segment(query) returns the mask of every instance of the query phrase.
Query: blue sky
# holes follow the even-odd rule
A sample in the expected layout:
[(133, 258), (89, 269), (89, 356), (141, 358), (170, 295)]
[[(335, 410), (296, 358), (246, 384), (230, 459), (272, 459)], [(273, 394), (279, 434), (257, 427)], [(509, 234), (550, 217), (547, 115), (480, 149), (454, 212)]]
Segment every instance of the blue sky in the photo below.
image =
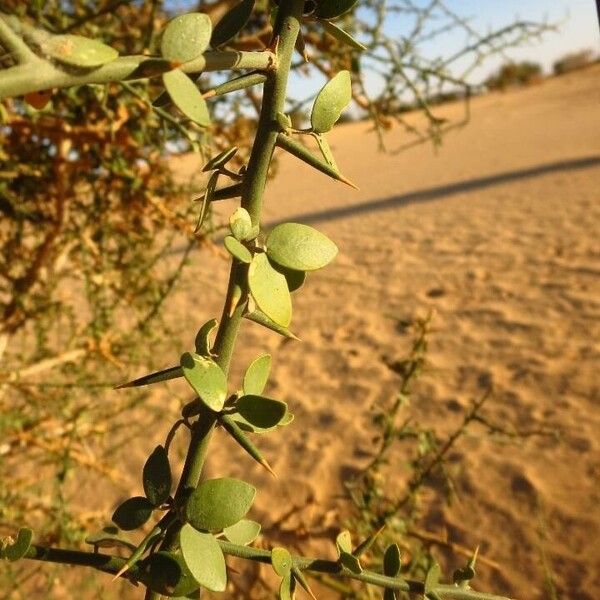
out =
[[(540, 39), (533, 39), (523, 46), (507, 50), (504, 56), (491, 57), (483, 65), (472, 72), (469, 78), (471, 83), (480, 83), (506, 60), (530, 60), (541, 64), (546, 72), (551, 72), (553, 61), (568, 53), (589, 48), (600, 55), (600, 38), (595, 0), (447, 0), (447, 5), (459, 15), (468, 19), (473, 29), (482, 33), (508, 25), (516, 19), (555, 24), (558, 30), (548, 32)], [(465, 34), (458, 31), (436, 39), (419, 49), (429, 58), (446, 57), (465, 45)], [(307, 97), (325, 82), (318, 77), (312, 81), (293, 79), (289, 90), (292, 96)], [(386, 32), (395, 38), (411, 30), (412, 24), (403, 22), (397, 17), (388, 22)], [(378, 89), (378, 77), (366, 75), (367, 87), (372, 93)], [(427, 0), (417, 0), (421, 4), (425, 4)]]
[[(533, 41), (523, 47), (507, 51), (507, 55), (514, 60), (530, 60), (541, 63), (546, 70), (550, 70), (553, 62), (563, 54), (591, 47), (597, 54), (600, 49), (600, 39), (595, 0), (451, 0), (448, 3), (456, 12), (469, 18), (474, 28), (481, 32), (507, 24), (516, 19), (536, 21), (547, 21), (558, 25), (558, 32), (548, 32), (541, 41)], [(454, 38), (444, 40), (444, 46), (437, 48), (437, 53), (443, 55), (463, 40)], [(478, 74), (485, 76), (501, 62), (500, 59), (485, 65)]]
[[(600, 38), (596, 8), (594, 0), (447, 0), (447, 5), (460, 15), (469, 19), (473, 28), (481, 32), (499, 28), (517, 19), (535, 21), (546, 21), (557, 25), (558, 31), (546, 33), (541, 40), (533, 40), (521, 47), (508, 50), (505, 56), (514, 61), (529, 60), (540, 63), (547, 72), (551, 71), (552, 63), (558, 58), (567, 53), (589, 48), (600, 55)], [(446, 56), (464, 44), (464, 35), (456, 33), (438, 39), (432, 44), (423, 47), (422, 51), (431, 58)], [(318, 77), (311, 81), (295, 78), (291, 81), (290, 92), (293, 97), (307, 97), (325, 82)], [(506, 59), (496, 57), (489, 60), (471, 74), (471, 83), (478, 83), (482, 81)], [(395, 36), (402, 35), (407, 26), (397, 18), (388, 21), (387, 32)], [(185, 11), (196, 5), (195, 0), (167, 0), (167, 4), (176, 10)], [(372, 77), (370, 82), (373, 87), (377, 87), (376, 78)], [(424, 4), (427, 0), (416, 0), (420, 4)]]

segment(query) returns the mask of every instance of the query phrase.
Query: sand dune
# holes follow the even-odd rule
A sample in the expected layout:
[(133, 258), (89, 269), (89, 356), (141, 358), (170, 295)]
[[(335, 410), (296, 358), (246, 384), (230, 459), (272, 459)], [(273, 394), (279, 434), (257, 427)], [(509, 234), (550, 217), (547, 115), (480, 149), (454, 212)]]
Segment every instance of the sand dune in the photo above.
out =
[[(545, 547), (561, 599), (593, 600), (600, 590), (600, 563), (597, 552), (600, 529), (600, 437), (600, 341), (600, 68), (595, 67), (527, 89), (475, 99), (471, 124), (447, 137), (437, 154), (427, 145), (396, 154), (381, 154), (365, 124), (340, 125), (330, 137), (340, 168), (362, 188), (356, 193), (314, 172), (291, 157), (282, 157), (280, 171), (267, 193), (265, 223), (293, 220), (308, 223), (326, 232), (340, 245), (340, 257), (333, 266), (312, 276), (295, 301), (293, 327), (304, 341), (290, 345), (249, 326), (242, 337), (241, 365), (263, 348), (274, 351), (273, 393), (289, 402), (298, 418), (286, 434), (268, 438), (262, 445), (281, 478), (274, 483), (246, 463), (231, 464), (229, 445), (209, 467), (211, 473), (244, 473), (281, 499), (282, 512), (292, 498), (312, 493), (324, 515), (334, 504), (348, 470), (364, 464), (353, 449), (369, 450), (369, 405), (394, 395), (399, 381), (384, 362), (402, 357), (408, 345), (389, 315), (412, 318), (434, 308), (436, 332), (431, 339), (431, 371), (419, 385), (410, 410), (421, 421), (450, 430), (460, 422), (460, 409), (491, 385), (494, 393), (485, 411), (491, 419), (527, 430), (545, 428), (559, 432), (561, 437), (535, 436), (507, 445), (476, 434), (462, 441), (456, 451), (459, 502), (449, 507), (434, 502), (423, 522), (434, 532), (445, 526), (452, 540), (470, 547), (480, 544), (486, 556), (502, 565), (499, 570), (481, 566), (480, 585), (524, 599), (545, 599), (536, 506), (542, 505), (547, 529)], [(211, 269), (195, 269), (187, 281), (188, 293), (210, 282), (211, 290), (204, 294), (207, 315), (216, 313), (223, 280)], [(406, 137), (398, 130), (387, 137), (390, 150), (406, 142)], [(259, 511), (273, 505), (263, 490)], [(456, 117), (459, 107), (450, 105), (441, 112)]]
[[(522, 90), (474, 99), (471, 124), (449, 135), (438, 153), (425, 144), (398, 154), (378, 152), (376, 139), (364, 123), (339, 126), (329, 136), (341, 170), (362, 188), (358, 193), (313, 171), (292, 157), (282, 156), (278, 174), (267, 190), (265, 226), (289, 219), (314, 225), (335, 240), (341, 252), (333, 265), (310, 276), (304, 288), (295, 296), (293, 327), (303, 342), (289, 343), (249, 322), (243, 329), (231, 376), (236, 382), (251, 359), (265, 349), (275, 356), (269, 392), (288, 402), (297, 419), (285, 432), (262, 437), (259, 444), (280, 477), (276, 480), (262, 472), (218, 431), (213, 443), (206, 474), (242, 476), (260, 488), (254, 515), (267, 527), (292, 505), (302, 507), (308, 497), (315, 500), (298, 518), (308, 526), (343, 522), (343, 480), (365, 464), (372, 447), (371, 406), (394, 397), (400, 380), (387, 364), (404, 357), (411, 340), (399, 331), (392, 317), (409, 319), (435, 311), (429, 369), (416, 388), (407, 416), (448, 433), (460, 423), (462, 411), (491, 385), (493, 393), (484, 411), (490, 419), (526, 432), (537, 429), (555, 430), (560, 436), (532, 436), (511, 443), (488, 438), (479, 428), (459, 443), (451, 458), (459, 501), (447, 507), (440, 498), (427, 503), (421, 527), (436, 534), (445, 530), (452, 541), (472, 548), (479, 544), (483, 554), (501, 568), (480, 565), (478, 587), (525, 600), (545, 600), (538, 519), (541, 505), (546, 529), (544, 546), (560, 599), (595, 600), (600, 588), (600, 563), (597, 552), (600, 529), (600, 373), (600, 67), (595, 67)], [(154, 352), (159, 367), (172, 363), (175, 356), (192, 346), (197, 325), (218, 314), (228, 272), (224, 257), (201, 251), (169, 305), (175, 335), (165, 343), (164, 361)], [(74, 497), (107, 515), (132, 487), (98, 496), (96, 479), (74, 481)], [(141, 463), (163, 434), (156, 431), (117, 458), (137, 490)], [(177, 383), (166, 385), (155, 397), (162, 415), (190, 395)], [(111, 584), (99, 575), (102, 597), (139, 598), (139, 591)], [(188, 177), (199, 167), (195, 156), (173, 162), (179, 176)], [(386, 141), (391, 151), (408, 141), (400, 130), (391, 132)], [(461, 107), (446, 105), (441, 114), (457, 118)], [(229, 215), (234, 203), (219, 203), (220, 214)], [(457, 555), (453, 567), (465, 560)]]

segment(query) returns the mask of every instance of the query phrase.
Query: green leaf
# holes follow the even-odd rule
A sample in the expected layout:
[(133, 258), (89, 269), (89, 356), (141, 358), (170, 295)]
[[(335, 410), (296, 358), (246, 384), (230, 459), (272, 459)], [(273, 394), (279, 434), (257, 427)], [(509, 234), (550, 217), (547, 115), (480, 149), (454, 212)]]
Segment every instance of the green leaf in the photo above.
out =
[(361, 51), (365, 51), (367, 49), (363, 44), (358, 41), (345, 31), (341, 29), (332, 23), (325, 20), (324, 19), (321, 23), (328, 34), (335, 38), (339, 42), (357, 50)]
[(211, 351), (212, 345), (210, 339), (212, 333), (218, 326), (218, 320), (213, 318), (202, 325), (198, 331), (195, 341), (196, 354), (209, 358), (215, 356)]
[(235, 524), (224, 529), (223, 532), (227, 540), (234, 544), (243, 545), (250, 545), (258, 536), (261, 529), (261, 525), (251, 520), (243, 519)]
[(351, 10), (358, 1), (359, 0), (321, 0), (316, 3), (315, 17), (322, 19), (334, 19)]
[(340, 555), (344, 552), (351, 554), (352, 552), (352, 544), (350, 532), (347, 530), (342, 530), (336, 538), (336, 545), (338, 552)]
[(175, 69), (162, 75), (163, 83), (173, 102), (184, 115), (191, 120), (202, 127), (206, 127), (210, 126), (210, 117), (206, 103), (200, 92), (194, 83), (184, 72), (179, 69)]
[(151, 591), (170, 597), (179, 596), (187, 596), (198, 589), (199, 585), (189, 570), (182, 556), (177, 554), (161, 551), (151, 555), (140, 564), (140, 581), (146, 585)]
[(241, 241), (249, 239), (253, 231), (251, 218), (247, 210), (242, 207), (238, 207), (232, 214), (229, 220), (229, 226), (233, 235), (237, 240)]
[(114, 60), (118, 57), (118, 52), (113, 48), (95, 40), (76, 35), (64, 34), (66, 35), (53, 35), (48, 38), (42, 43), (41, 48), (42, 52), (48, 56), (58, 61), (71, 66), (83, 68), (96, 68), (101, 66)]
[(129, 382), (116, 386), (115, 389), (122, 389), (132, 387), (136, 387), (148, 385), (181, 377), (184, 375), (181, 366), (175, 366), (147, 375), (141, 377)]
[(202, 171), (205, 172), (218, 169), (224, 166), (238, 151), (238, 147), (234, 146), (223, 151), (209, 160), (203, 168)]
[(242, 262), (248, 264), (252, 263), (252, 255), (250, 251), (239, 241), (235, 237), (231, 236), (226, 236), (224, 239), (224, 244), (227, 250), (233, 257)]
[(290, 572), (289, 572), (284, 575), (280, 584), (279, 591), (279, 600), (294, 600), (294, 596), (293, 591), (295, 588), (295, 581)]
[(317, 133), (324, 133), (330, 130), (340, 117), (341, 113), (346, 107), (352, 99), (351, 80), (349, 71), (343, 70), (334, 76), (319, 92), (314, 103), (311, 115), (311, 125), (313, 130)]
[(221, 592), (225, 590), (227, 581), (226, 565), (224, 555), (217, 541), (211, 534), (199, 532), (187, 523), (180, 529), (179, 542), (184, 561), (195, 580), (202, 586), (212, 591)]
[(300, 271), (311, 271), (324, 267), (334, 259), (338, 252), (337, 246), (323, 234), (309, 226), (296, 223), (284, 223), (275, 227), (269, 234), (266, 241), (268, 257), (281, 266)]
[(293, 565), (292, 557), (290, 553), (286, 548), (280, 547), (276, 547), (271, 550), (271, 561), (274, 571), (281, 577), (289, 576)]
[(430, 567), (426, 575), (424, 585), (424, 591), (425, 595), (426, 595), (434, 591), (437, 586), (438, 585), (441, 573), (440, 567), (438, 563), (434, 562)]
[(289, 339), (300, 340), (297, 336), (287, 328), (279, 325), (273, 321), (263, 313), (260, 311), (256, 310), (244, 315), (244, 317), (269, 329)]
[(188, 13), (176, 17), (168, 22), (161, 39), (161, 53), (164, 58), (170, 61), (187, 62), (196, 58), (202, 54), (208, 46), (211, 36), (212, 25), (209, 16), (203, 13)]
[(145, 494), (148, 500), (156, 507), (160, 506), (166, 502), (170, 495), (172, 484), (171, 470), (167, 453), (164, 447), (159, 445), (155, 449), (149, 457), (143, 468), (143, 485)]
[(3, 552), (5, 558), (12, 562), (19, 560), (25, 556), (30, 547), (33, 540), (33, 531), (28, 528), (21, 528), (18, 532), (16, 540), (10, 545), (5, 548)]
[(215, 48), (224, 44), (238, 34), (246, 24), (249, 19), (254, 7), (255, 0), (242, 0), (222, 17), (215, 27), (211, 39), (211, 45)]
[(275, 323), (283, 327), (287, 327), (291, 323), (292, 311), (291, 298), (284, 275), (273, 268), (268, 259), (266, 254), (260, 253), (254, 256), (248, 271), (248, 283), (252, 296), (260, 310)]
[(257, 358), (250, 364), (245, 373), (243, 381), (243, 388), (244, 394), (261, 395), (267, 383), (271, 367), (271, 354), (263, 354)]
[(358, 558), (347, 552), (342, 552), (340, 556), (340, 561), (343, 567), (347, 569), (353, 573), (358, 574), (362, 572), (362, 568), (360, 562)]
[(219, 411), (223, 408), (227, 393), (227, 380), (225, 375), (221, 368), (211, 359), (191, 353), (184, 353), (181, 358), (181, 364), (185, 378), (206, 406), (215, 411)]
[(209, 205), (213, 200), (215, 196), (215, 191), (219, 176), (219, 172), (214, 170), (211, 174), (207, 183), (205, 191), (202, 197), (202, 202), (200, 211), (194, 233), (199, 232), (205, 219)]
[(391, 577), (395, 577), (399, 574), (401, 566), (400, 550), (397, 544), (391, 544), (386, 550), (384, 555), (383, 564), (383, 570), (384, 574)]
[(93, 534), (91, 534), (85, 538), (85, 543), (92, 545), (97, 548), (110, 548), (120, 546), (124, 546), (131, 550), (135, 549), (136, 545), (122, 535), (117, 527), (113, 526), (106, 526), (101, 530)]
[(187, 502), (185, 511), (187, 520), (196, 530), (219, 531), (236, 523), (244, 517), (250, 508), (256, 493), (256, 489), (246, 482), (232, 478), (219, 478), (205, 481), (192, 492)]
[(154, 507), (150, 501), (144, 497), (133, 497), (126, 500), (117, 507), (112, 517), (112, 521), (121, 529), (127, 531), (136, 529), (142, 526), (148, 521), (152, 514)]
[(236, 411), (249, 423), (254, 427), (265, 429), (274, 428), (283, 418), (287, 411), (287, 407), (286, 403), (257, 395), (245, 395), (238, 399), (235, 405)]
[(287, 268), (277, 264), (272, 265), (285, 276), (288, 286), (290, 293), (294, 292), (301, 288), (304, 283), (306, 279), (306, 272)]

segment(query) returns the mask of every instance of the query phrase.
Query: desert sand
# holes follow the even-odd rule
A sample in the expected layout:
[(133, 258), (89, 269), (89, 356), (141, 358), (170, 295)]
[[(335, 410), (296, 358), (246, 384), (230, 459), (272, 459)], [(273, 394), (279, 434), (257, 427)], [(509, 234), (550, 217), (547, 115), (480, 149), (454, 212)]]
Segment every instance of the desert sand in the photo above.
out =
[[(314, 171), (292, 157), (282, 155), (278, 174), (269, 186), (265, 204), (265, 229), (282, 220), (310, 224), (336, 241), (341, 253), (330, 267), (311, 275), (294, 300), (293, 330), (303, 341), (289, 342), (251, 323), (244, 324), (231, 376), (238, 383), (247, 364), (263, 350), (273, 353), (273, 370), (267, 393), (288, 402), (296, 418), (292, 426), (257, 441), (279, 477), (275, 480), (258, 467), (220, 432), (216, 433), (206, 471), (207, 476), (239, 476), (256, 485), (260, 491), (251, 515), (269, 530), (265, 541), (335, 554), (333, 543), (298, 541), (291, 527), (340, 526), (344, 521), (343, 481), (367, 463), (372, 447), (371, 407), (392, 400), (398, 389), (399, 377), (387, 365), (404, 357), (412, 340), (396, 326), (395, 318), (410, 320), (434, 312), (428, 369), (419, 382), (405, 415), (447, 434), (460, 424), (463, 411), (489, 388), (493, 389), (483, 413), (491, 420), (524, 433), (542, 429), (558, 435), (534, 435), (515, 440), (491, 437), (479, 426), (457, 444), (451, 456), (457, 499), (447, 506), (440, 496), (429, 493), (420, 528), (470, 549), (478, 545), (489, 563), (480, 565), (475, 587), (524, 600), (551, 598), (544, 586), (543, 548), (560, 599), (597, 600), (600, 588), (600, 482), (600, 65), (524, 89), (474, 98), (470, 124), (449, 134), (437, 152), (428, 144), (393, 153), (409, 139), (398, 127), (386, 136), (389, 153), (381, 153), (367, 123), (340, 125), (329, 136), (340, 169), (361, 188), (357, 192)], [(157, 367), (171, 365), (182, 352), (191, 349), (198, 324), (219, 315), (228, 270), (225, 255), (199, 250), (169, 306), (175, 334), (154, 357)], [(114, 457), (137, 490), (142, 461), (168, 430), (152, 432)], [(73, 493), (105, 516), (132, 490), (126, 481), (121, 488), (98, 494), (95, 480), (77, 481)], [(102, 575), (88, 581), (89, 597), (140, 598), (140, 591), (112, 584)], [(178, 382), (166, 384), (156, 395), (156, 406), (173, 415), (190, 394)], [(189, 177), (199, 169), (197, 157), (182, 157), (172, 163), (179, 177)], [(269, 527), (293, 505), (300, 511), (284, 532)], [(464, 557), (434, 546), (432, 551), (452, 567), (464, 564)], [(452, 104), (439, 108), (439, 114), (457, 119), (462, 108)], [(220, 203), (215, 212), (225, 218), (236, 206), (230, 201)], [(399, 469), (398, 494), (406, 484)], [(335, 597), (321, 588), (319, 598)], [(73, 591), (65, 582), (64, 597)], [(540, 517), (546, 534), (540, 537)]]
[[(338, 126), (329, 137), (342, 172), (361, 187), (358, 193), (317, 173), (290, 156), (282, 156), (278, 174), (268, 189), (265, 206), (265, 227), (284, 220), (310, 224), (328, 234), (340, 247), (340, 256), (329, 268), (310, 276), (304, 288), (295, 296), (293, 327), (303, 342), (289, 344), (249, 323), (242, 336), (234, 376), (240, 378), (243, 366), (261, 350), (272, 351), (274, 362), (270, 393), (288, 402), (297, 419), (285, 432), (271, 436), (260, 443), (280, 478), (273, 482), (225, 441), (207, 468), (210, 475), (240, 474), (259, 484), (257, 515), (269, 520), (267, 508), (281, 515), (292, 502), (301, 505), (304, 498), (313, 495), (317, 504), (304, 516), (309, 523), (344, 517), (335, 513), (344, 478), (365, 463), (370, 444), (369, 406), (393, 398), (399, 379), (385, 364), (404, 357), (409, 340), (399, 333), (391, 316), (409, 319), (435, 311), (429, 370), (416, 387), (409, 415), (447, 432), (460, 424), (461, 412), (489, 386), (494, 390), (483, 413), (493, 421), (525, 431), (540, 429), (556, 431), (559, 436), (533, 436), (510, 443), (488, 438), (480, 428), (459, 443), (453, 455), (458, 501), (446, 507), (440, 498), (427, 507), (422, 526), (470, 548), (480, 544), (482, 553), (501, 567), (480, 566), (478, 587), (527, 600), (548, 599), (540, 555), (539, 514), (546, 526), (544, 547), (560, 599), (593, 600), (600, 590), (600, 508), (600, 67), (596, 66), (530, 88), (476, 98), (469, 126), (449, 134), (437, 153), (427, 144), (396, 154), (378, 152), (376, 139), (365, 122)], [(202, 295), (201, 318), (218, 314), (218, 303), (225, 281), (226, 266), (209, 262), (189, 272), (181, 294)], [(406, 134), (395, 128), (385, 140), (391, 151), (407, 142)], [(451, 105), (439, 109), (444, 116), (457, 118), (462, 107)], [(193, 162), (190, 158), (175, 163), (179, 173), (191, 173)], [(217, 210), (226, 216), (234, 205), (222, 205)], [(464, 560), (456, 555), (454, 567)]]

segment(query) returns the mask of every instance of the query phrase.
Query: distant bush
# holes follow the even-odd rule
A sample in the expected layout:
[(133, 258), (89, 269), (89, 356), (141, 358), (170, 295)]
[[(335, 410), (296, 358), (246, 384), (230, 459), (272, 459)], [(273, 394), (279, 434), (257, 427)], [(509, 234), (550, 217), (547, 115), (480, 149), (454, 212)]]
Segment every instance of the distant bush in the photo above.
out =
[(516, 63), (509, 63), (504, 65), (493, 75), (486, 80), (485, 84), (489, 90), (504, 90), (510, 87), (517, 87), (529, 85), (538, 81), (542, 78), (542, 68), (539, 64), (527, 61)]
[(567, 54), (553, 63), (553, 73), (556, 75), (560, 75), (579, 69), (583, 68), (593, 62), (594, 58), (592, 50), (588, 49), (577, 52)]

